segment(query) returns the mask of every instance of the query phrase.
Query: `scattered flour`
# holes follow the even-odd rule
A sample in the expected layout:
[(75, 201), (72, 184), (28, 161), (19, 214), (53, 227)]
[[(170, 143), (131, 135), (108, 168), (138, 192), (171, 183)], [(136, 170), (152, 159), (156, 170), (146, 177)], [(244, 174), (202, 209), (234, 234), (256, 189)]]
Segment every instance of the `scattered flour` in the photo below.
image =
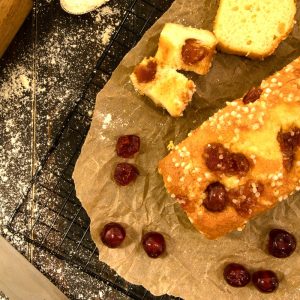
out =
[(100, 112), (96, 112), (94, 117), (99, 120), (100, 124), (102, 125), (102, 129), (107, 129), (111, 123), (112, 119), (112, 115), (110, 113), (106, 114)]
[[(65, 23), (71, 22), (72, 16), (66, 22), (65, 12), (52, 19), (45, 33), (39, 35), (35, 45), (37, 55), (33, 57), (30, 49), (24, 48), (15, 59), (19, 64), (0, 64), (0, 195), (0, 233), (19, 251), (32, 261), (36, 266), (50, 277), (68, 296), (78, 299), (126, 299), (105, 284), (78, 270), (43, 251), (32, 246), (25, 241), (22, 233), (30, 227), (30, 220), (26, 223), (19, 221), (15, 228), (21, 235), (13, 233), (7, 229), (7, 225), (14, 210), (24, 198), (28, 190), (32, 176), (40, 165), (40, 161), (53, 141), (56, 132), (60, 127), (60, 122), (74, 106), (79, 95), (82, 85), (94, 67), (95, 63), (110, 39), (114, 29), (118, 26), (121, 18), (121, 3), (116, 2), (116, 7), (101, 7), (87, 17), (83, 17), (80, 22), (74, 22), (74, 28), (66, 28)], [(60, 9), (58, 1), (52, 0), (36, 1), (35, 11), (40, 20), (49, 13), (48, 8), (52, 12)], [(43, 212), (43, 207), (33, 203), (32, 197), (27, 197), (28, 201), (23, 209), (34, 218)], [(112, 115), (104, 115), (103, 120), (103, 126), (110, 126)], [(50, 201), (47, 195), (40, 193), (38, 197), (45, 197)], [(36, 145), (31, 141), (36, 134)]]
[(93, 13), (94, 18), (97, 23), (102, 22), (103, 19), (108, 19), (106, 18), (112, 17), (121, 13), (119, 9), (117, 8), (113, 8), (109, 6), (105, 6), (101, 8), (100, 8)]
[(107, 45), (109, 41), (112, 34), (114, 30), (114, 26), (113, 28), (111, 25), (109, 25), (102, 34), (101, 39), (102, 43), (106, 45), (106, 43)]
[(102, 128), (105, 129), (107, 128), (110, 123), (112, 119), (112, 118), (111, 114), (108, 114), (104, 116)]
[[(30, 119), (31, 119), (32, 72), (24, 64), (18, 64), (14, 66), (9, 66), (1, 71), (0, 84), (0, 125), (1, 129), (0, 134), (0, 201), (0, 235), (6, 226), (14, 209), (22, 199), (22, 196), (26, 191), (29, 185), (29, 181), (31, 176), (31, 145), (30, 141), (31, 125)], [(29, 143), (24, 144), (24, 136), (29, 137)]]
[(23, 97), (25, 93), (25, 92), (30, 91), (31, 87), (31, 81), (30, 77), (32, 74), (31, 72), (27, 70), (24, 66), (17, 65), (14, 70), (10, 70), (9, 78), (11, 78), (9, 80), (2, 83), (2, 85), (0, 82), (0, 100), (2, 99), (7, 100), (18, 97)]

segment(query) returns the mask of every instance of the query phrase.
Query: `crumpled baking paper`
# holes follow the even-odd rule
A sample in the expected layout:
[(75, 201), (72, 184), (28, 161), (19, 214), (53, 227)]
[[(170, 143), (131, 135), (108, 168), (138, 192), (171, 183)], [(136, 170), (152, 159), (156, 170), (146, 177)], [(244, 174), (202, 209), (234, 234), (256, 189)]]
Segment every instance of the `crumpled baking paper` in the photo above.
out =
[[(73, 175), (78, 196), (91, 219), (91, 234), (100, 252), (100, 259), (106, 263), (125, 279), (133, 284), (142, 285), (156, 295), (168, 294), (188, 299), (260, 299), (266, 297), (250, 285), (239, 289), (233, 288), (226, 284), (222, 276), (224, 265), (229, 262), (242, 263), (252, 271), (262, 268), (273, 269), (281, 279), (279, 289), (272, 295), (272, 299), (300, 299), (300, 248), (290, 257), (285, 259), (272, 258), (266, 251), (267, 234), (271, 228), (281, 227), (294, 233), (300, 243), (300, 193), (295, 195), (272, 210), (250, 222), (242, 232), (234, 232), (217, 240), (208, 240), (195, 230), (180, 207), (166, 193), (161, 176), (157, 173), (157, 162), (167, 154), (166, 147), (171, 140), (177, 143), (184, 139), (189, 131), (197, 127), (218, 109), (224, 106), (226, 102), (242, 96), (249, 88), (260, 83), (263, 79), (284, 66), (300, 55), (300, 31), (298, 23), (289, 37), (279, 47), (274, 55), (262, 61), (254, 61), (237, 56), (218, 53), (215, 57), (211, 71), (205, 76), (187, 73), (188, 77), (196, 81), (197, 91), (182, 118), (176, 119), (172, 118), (163, 110), (154, 106), (150, 100), (137, 94), (130, 83), (129, 76), (135, 66), (146, 56), (155, 55), (160, 32), (165, 22), (174, 22), (211, 30), (219, 1), (201, 0), (177, 0), (168, 11), (145, 35), (136, 47), (128, 53), (98, 96), (91, 126)], [(148, 258), (140, 244), (142, 233), (151, 230), (162, 232), (166, 239), (167, 253), (157, 260)], [(104, 224), (113, 221), (122, 223), (126, 228), (127, 236), (121, 248), (110, 249), (102, 245), (99, 234)], [(118, 187), (111, 178), (115, 164), (123, 161), (131, 162), (138, 166), (140, 175), (135, 183), (125, 187)], [(141, 148), (139, 153), (134, 159), (126, 160), (117, 157), (115, 150), (117, 138), (125, 134), (135, 134), (141, 137)], [(296, 18), (300, 19), (299, 9)]]

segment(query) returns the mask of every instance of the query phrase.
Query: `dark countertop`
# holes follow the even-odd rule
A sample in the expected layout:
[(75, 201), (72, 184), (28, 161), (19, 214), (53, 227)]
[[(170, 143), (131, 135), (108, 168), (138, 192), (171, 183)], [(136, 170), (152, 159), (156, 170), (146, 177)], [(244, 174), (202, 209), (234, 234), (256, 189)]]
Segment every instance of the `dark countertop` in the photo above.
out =
[[(86, 81), (94, 68), (95, 64), (109, 42), (111, 35), (117, 27), (122, 18), (126, 7), (130, 1), (109, 1), (107, 5), (95, 12), (82, 16), (72, 16), (65, 13), (59, 6), (59, 1), (53, 0), (37, 0), (33, 10), (4, 56), (0, 61), (0, 166), (0, 230), (12, 244), (57, 285), (67, 296), (79, 299), (129, 299), (101, 282), (82, 272), (44, 251), (26, 242), (20, 237), (9, 232), (6, 227), (10, 217), (17, 205), (23, 198), (32, 178), (60, 129), (66, 116), (74, 107), (76, 101), (80, 96)], [(96, 87), (89, 96), (95, 98), (97, 91)]]
[[(73, 189), (71, 179), (72, 167), (77, 159), (64, 150), (74, 143), (69, 140), (64, 140), (64, 129), (69, 116), (77, 116), (78, 111), (81, 119), (71, 118), (69, 122), (75, 128), (83, 126), (86, 131), (88, 126), (81, 123), (90, 118), (97, 93), (105, 83), (118, 62), (142, 35), (147, 28), (170, 6), (173, 0), (126, 0), (122, 1), (112, 0), (96, 11), (82, 16), (73, 16), (66, 13), (61, 9), (58, 0), (36, 0), (32, 11), (3, 57), (0, 61), (0, 227), (0, 233), (69, 297), (73, 299), (131, 299), (125, 294), (132, 289), (128, 284), (98, 262), (97, 254), (91, 250), (83, 258), (88, 261), (92, 256), (94, 265), (125, 290), (123, 293), (69, 264), (58, 255), (51, 255), (46, 246), (42, 248), (33, 230), (33, 224), (42, 214), (42, 221), (59, 227), (70, 226), (65, 232), (55, 232), (57, 240), (63, 235), (75, 234), (75, 242), (80, 244), (76, 232), (72, 232), (71, 226), (76, 225), (78, 212), (82, 210), (78, 201), (72, 202), (63, 190), (64, 186), (55, 185), (54, 190), (61, 187), (63, 193), (57, 193), (53, 198), (48, 189), (43, 195), (34, 179), (55, 174), (69, 159), (73, 164), (65, 170), (68, 176), (66, 187)], [(23, 227), (18, 226), (17, 218), (11, 218), (21, 203), (23, 208), (22, 216)], [(118, 33), (118, 42), (115, 48), (109, 48), (114, 33)], [(51, 162), (51, 149), (56, 149), (61, 154)], [(146, 292), (142, 289), (136, 298), (144, 298)], [(106, 60), (99, 64), (99, 58), (108, 53)], [(84, 232), (83, 239), (88, 231), (87, 222), (82, 229)], [(93, 243), (87, 238), (86, 243), (94, 248)], [(48, 160), (53, 169), (48, 173)], [(46, 237), (51, 240), (50, 229)], [(48, 183), (52, 183), (52, 178), (48, 178)], [(55, 247), (52, 243), (52, 254)], [(150, 295), (144, 299), (152, 299)], [(91, 84), (86, 84), (92, 78)], [(41, 206), (41, 201), (47, 204)]]

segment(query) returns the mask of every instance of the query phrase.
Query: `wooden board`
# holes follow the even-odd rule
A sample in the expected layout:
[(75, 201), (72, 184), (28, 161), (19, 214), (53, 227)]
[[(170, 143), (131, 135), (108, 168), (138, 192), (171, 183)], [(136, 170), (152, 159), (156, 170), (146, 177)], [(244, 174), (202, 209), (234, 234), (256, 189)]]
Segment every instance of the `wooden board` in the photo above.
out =
[(0, 57), (1, 57), (9, 45), (12, 40), (24, 21), (31, 9), (33, 4), (33, 0), (0, 0)]
[(20, 254), (7, 242), (4, 238), (0, 237), (0, 289), (10, 300), (30, 300), (34, 299), (39, 300), (39, 299), (48, 300), (64, 300), (68, 298), (60, 292), (49, 280), (36, 269)]

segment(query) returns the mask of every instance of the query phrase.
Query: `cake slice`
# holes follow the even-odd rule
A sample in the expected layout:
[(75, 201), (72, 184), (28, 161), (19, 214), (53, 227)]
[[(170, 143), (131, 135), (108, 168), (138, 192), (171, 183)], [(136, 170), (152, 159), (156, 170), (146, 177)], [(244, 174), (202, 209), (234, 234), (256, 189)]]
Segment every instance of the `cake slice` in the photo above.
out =
[(294, 19), (296, 11), (296, 5), (294, 0), (266, 0), (262, 1), (258, 0), (221, 0), (220, 3), (214, 25), (214, 32), (219, 42), (218, 46), (223, 52), (261, 59), (272, 54), (278, 46), (280, 42), (286, 38), (291, 31), (294, 25)]
[(179, 70), (192, 71), (198, 74), (204, 75), (209, 71), (215, 51), (217, 41), (213, 33), (206, 30), (198, 29), (177, 24), (171, 23), (166, 23), (163, 29), (160, 36), (158, 50), (155, 57), (160, 63)]
[(135, 89), (142, 95), (146, 95), (158, 106), (164, 107), (168, 111), (171, 116), (176, 117), (182, 116), (182, 114), (187, 105), (191, 100), (196, 88), (194, 82), (172, 68), (168, 66), (159, 64), (156, 58), (145, 58), (140, 64), (136, 66), (130, 77)]
[(259, 214), (270, 209), (296, 191), (300, 190), (300, 66), (300, 59), (298, 58), (282, 70), (262, 82), (260, 87), (253, 88), (243, 97), (229, 103), (206, 121), (197, 129), (190, 133), (186, 139), (172, 150), (170, 154), (159, 162), (159, 171), (163, 177), (165, 187), (172, 197), (177, 199), (195, 227), (207, 237), (213, 239), (221, 236), (235, 229), (242, 229), (247, 221)]

